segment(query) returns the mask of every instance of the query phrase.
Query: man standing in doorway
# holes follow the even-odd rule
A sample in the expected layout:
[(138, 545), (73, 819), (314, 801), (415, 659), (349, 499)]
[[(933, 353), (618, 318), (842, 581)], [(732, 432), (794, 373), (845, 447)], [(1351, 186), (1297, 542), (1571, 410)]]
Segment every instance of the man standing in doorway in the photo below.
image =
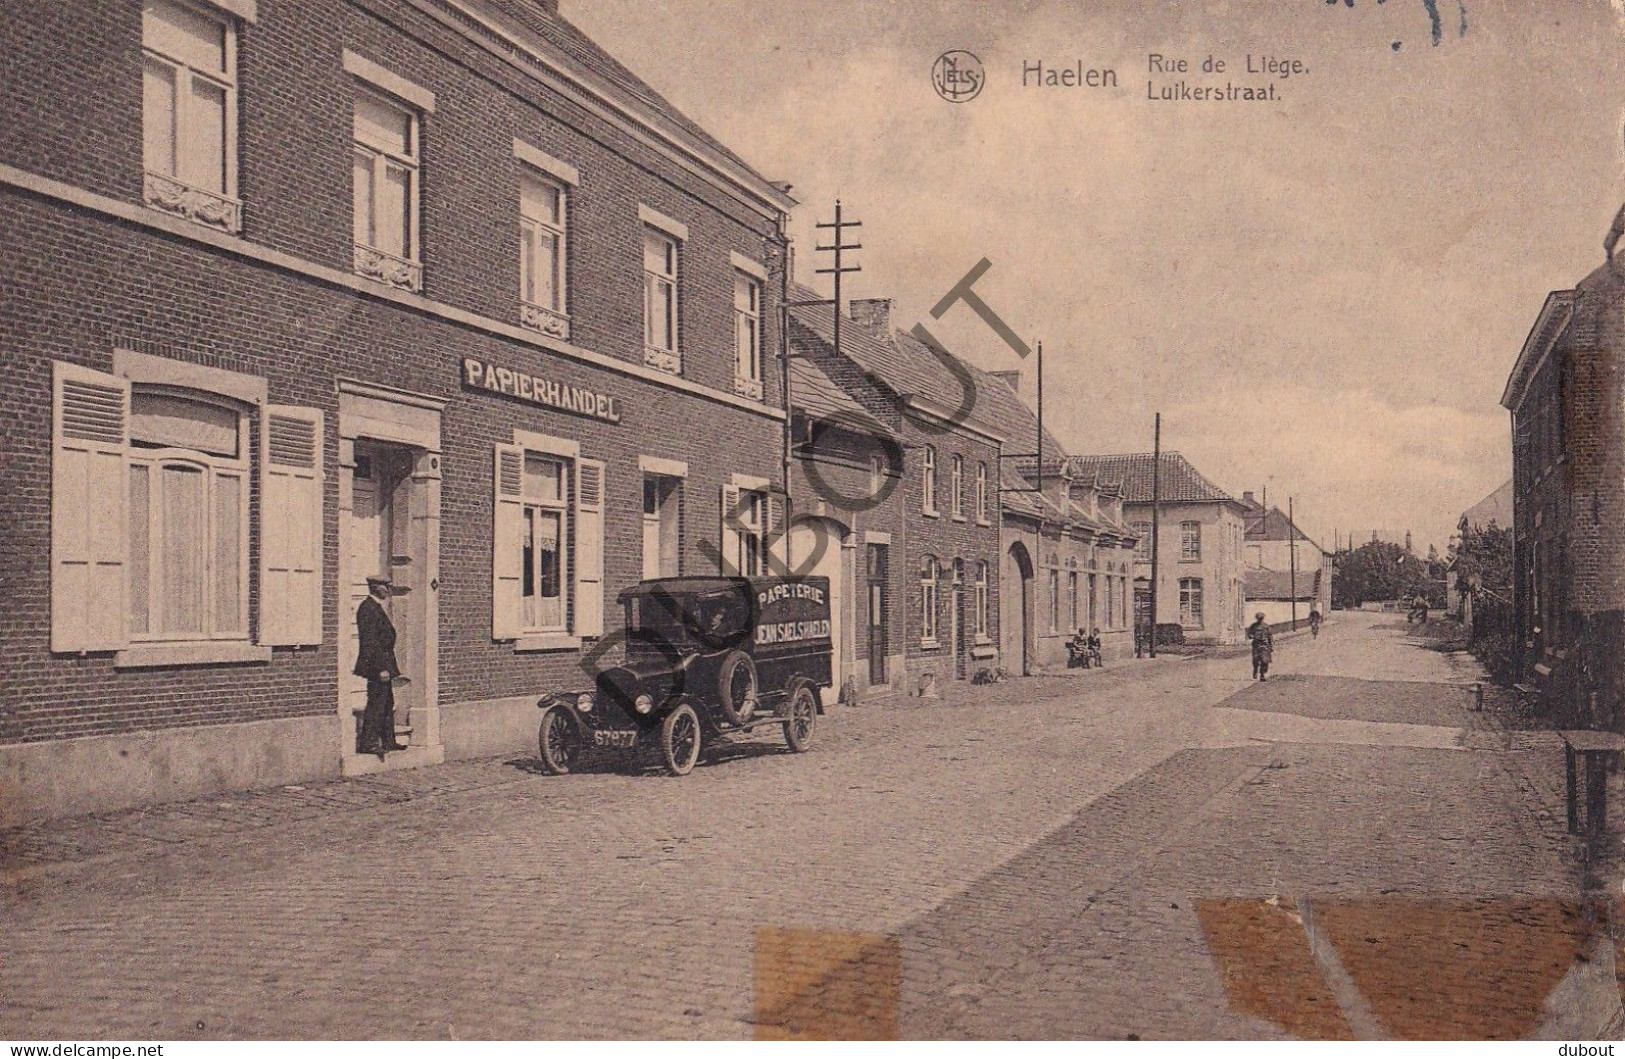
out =
[(392, 582), (387, 574), (367, 578), (369, 596), (360, 605), (356, 613), (359, 647), (357, 660), (353, 672), (367, 681), (367, 699), (362, 721), (359, 752), (376, 753), (382, 761), (387, 752), (407, 749), (395, 740), (393, 683), (400, 673), (395, 654), (396, 631), (382, 602), (390, 597)]

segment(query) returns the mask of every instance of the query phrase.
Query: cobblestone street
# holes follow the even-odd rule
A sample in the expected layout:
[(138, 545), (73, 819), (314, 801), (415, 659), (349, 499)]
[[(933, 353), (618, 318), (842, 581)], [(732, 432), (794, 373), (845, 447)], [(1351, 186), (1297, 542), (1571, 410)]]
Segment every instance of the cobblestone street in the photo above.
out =
[(950, 701), (830, 709), (809, 755), (788, 756), (776, 736), (738, 744), (681, 780), (609, 770), (549, 779), (522, 756), (42, 825), (0, 835), (6, 957), (0, 965), (0, 1038), (736, 1037), (856, 1033), (932, 1037), (1589, 1036), (1605, 1032), (1621, 1001), (1611, 944), (1580, 903), (1580, 876), (1563, 827), (1561, 745), (1539, 733), (1505, 733), (1471, 707), (1471, 660), (1418, 646), (1392, 615), (1340, 615), (1318, 639), (1283, 639), (1269, 683), (1249, 682), (1247, 658), (1166, 658), (958, 692)]

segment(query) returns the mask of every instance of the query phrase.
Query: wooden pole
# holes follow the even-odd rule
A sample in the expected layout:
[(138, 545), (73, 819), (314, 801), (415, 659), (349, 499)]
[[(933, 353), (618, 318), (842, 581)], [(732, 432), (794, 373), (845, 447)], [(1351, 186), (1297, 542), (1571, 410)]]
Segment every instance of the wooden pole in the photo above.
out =
[(1156, 658), (1158, 613), (1159, 575), (1160, 499), (1160, 448), (1161, 418), (1160, 412), (1155, 415), (1154, 433), (1151, 560), (1149, 656)]

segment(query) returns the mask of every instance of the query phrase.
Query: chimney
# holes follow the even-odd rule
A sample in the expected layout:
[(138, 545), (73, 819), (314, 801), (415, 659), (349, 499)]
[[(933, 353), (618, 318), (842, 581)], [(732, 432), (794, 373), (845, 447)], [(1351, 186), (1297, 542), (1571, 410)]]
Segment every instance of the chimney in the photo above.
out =
[(1253, 491), (1244, 491), (1243, 496), (1243, 502), (1250, 506), (1256, 504), (1255, 495)]
[(1009, 386), (1011, 390), (1020, 395), (1021, 390), (1021, 370), (1008, 370), (990, 371), (990, 375), (1001, 380)]
[(872, 298), (868, 299), (851, 299), (848, 315), (852, 320), (872, 330), (889, 335), (891, 328), (890, 319), (892, 307), (892, 300), (888, 298)]

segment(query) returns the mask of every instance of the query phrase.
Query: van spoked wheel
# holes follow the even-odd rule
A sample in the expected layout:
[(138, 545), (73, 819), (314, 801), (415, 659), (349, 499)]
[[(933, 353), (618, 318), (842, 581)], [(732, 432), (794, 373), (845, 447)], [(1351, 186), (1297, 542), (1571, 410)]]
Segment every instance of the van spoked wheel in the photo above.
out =
[(702, 737), (698, 716), (691, 705), (685, 702), (678, 705), (662, 722), (661, 733), (661, 744), (664, 763), (668, 771), (674, 776), (686, 776), (694, 767), (700, 754)]
[(756, 667), (750, 656), (737, 649), (732, 649), (724, 656), (717, 673), (717, 703), (724, 718), (733, 725), (742, 726), (751, 720), (756, 710), (758, 696)]
[(579, 758), (582, 744), (573, 721), (558, 706), (549, 706), (543, 712), (538, 736), (540, 757), (544, 771), (551, 775), (563, 775), (569, 773)]
[(814, 690), (803, 683), (793, 694), (789, 703), (784, 724), (784, 733), (787, 746), (793, 753), (802, 753), (808, 749), (815, 729), (817, 716), (817, 702)]

